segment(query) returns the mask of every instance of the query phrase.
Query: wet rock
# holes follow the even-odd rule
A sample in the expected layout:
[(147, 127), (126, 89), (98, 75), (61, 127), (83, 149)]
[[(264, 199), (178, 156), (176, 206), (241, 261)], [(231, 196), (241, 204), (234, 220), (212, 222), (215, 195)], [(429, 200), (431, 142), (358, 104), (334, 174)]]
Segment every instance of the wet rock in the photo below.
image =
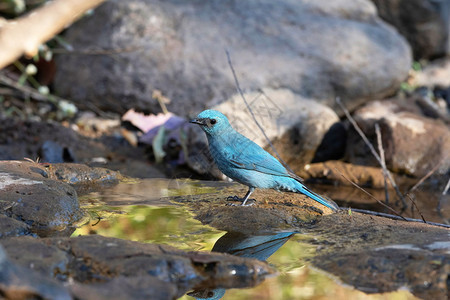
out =
[(29, 268), (40, 273), (50, 278), (67, 279), (69, 260), (69, 255), (65, 252), (59, 249), (58, 247), (47, 244), (41, 239), (30, 237), (22, 237), (18, 238), (10, 238), (1, 240), (1, 245), (8, 254), (11, 261), (21, 266)]
[(40, 169), (47, 173), (47, 177), (67, 183), (76, 188), (77, 191), (84, 193), (90, 190), (95, 190), (107, 186), (111, 186), (117, 184), (123, 177), (119, 172), (110, 170), (105, 168), (95, 167), (91, 167), (81, 164), (74, 164), (63, 163), (59, 164), (42, 164)]
[[(312, 225), (319, 221), (322, 215), (333, 213), (330, 209), (301, 194), (279, 192), (272, 190), (264, 190), (258, 189), (252, 194), (252, 198), (256, 199), (253, 205), (244, 207), (239, 205), (235, 206), (229, 204), (239, 204), (240, 202), (233, 203), (227, 200), (227, 197), (237, 195), (241, 197), (246, 193), (247, 187), (235, 184), (228, 184), (227, 187), (220, 190), (215, 190), (215, 193), (201, 194), (189, 196), (179, 196), (171, 198), (173, 201), (181, 203), (188, 206), (195, 214), (195, 218), (202, 222), (223, 231), (238, 232), (248, 235), (267, 232), (272, 232), (276, 230), (293, 230)], [(183, 184), (189, 184), (187, 180)]]
[(65, 183), (46, 178), (45, 174), (41, 172), (40, 165), (31, 162), (9, 161), (4, 161), (0, 163), (0, 196), (3, 200), (0, 204), (0, 209), (4, 215), (25, 222), (35, 232), (42, 235), (49, 234), (49, 231), (58, 231), (69, 230), (69, 226), (80, 219), (83, 216), (78, 203), (76, 191), (69, 185)]
[[(441, 164), (436, 174), (445, 174), (450, 169), (450, 161), (447, 156), (450, 151), (450, 130), (448, 126), (438, 120), (427, 118), (415, 113), (403, 110), (397, 103), (390, 101), (375, 101), (356, 111), (354, 117), (358, 124), (375, 146), (377, 146), (374, 124), (378, 122), (380, 126), (387, 167), (394, 172), (404, 173), (418, 177), (424, 176), (438, 164)], [(378, 165), (359, 135), (351, 129), (347, 143), (354, 147), (348, 147), (347, 155), (350, 163)]]
[(69, 287), (73, 296), (77, 299), (88, 300), (118, 300), (141, 299), (146, 299), (169, 300), (177, 298), (177, 290), (175, 285), (158, 279), (158, 278), (151, 276), (124, 277), (119, 276), (106, 282), (91, 284), (84, 284), (77, 282), (70, 283)]
[(4, 299), (24, 300), (27, 299), (71, 300), (72, 298), (70, 294), (64, 286), (55, 280), (41, 274), (28, 268), (19, 266), (10, 261), (2, 247), (0, 245), (0, 293)]
[(307, 235), (311, 235), (311, 243), (317, 244), (317, 254), (309, 260), (313, 265), (336, 276), (345, 283), (353, 286), (367, 293), (379, 293), (398, 290), (407, 286), (415, 296), (426, 299), (447, 299), (450, 288), (448, 278), (450, 271), (450, 244), (448, 238), (450, 229), (416, 222), (408, 222), (360, 214), (353, 212), (350, 216), (345, 210), (337, 214), (325, 216)]
[(200, 252), (185, 252), (169, 246), (140, 243), (118, 239), (99, 236), (83, 236), (74, 238), (46, 238), (42, 239), (24, 238), (12, 238), (1, 240), (0, 244), (4, 246), (12, 261), (22, 268), (31, 268), (45, 278), (55, 277), (61, 280), (60, 287), (70, 276), (71, 280), (67, 285), (76, 299), (120, 299), (145, 298), (151, 293), (151, 299), (171, 299), (182, 296), (187, 291), (195, 287), (213, 288), (218, 287), (223, 288), (255, 286), (275, 271), (265, 263), (254, 259), (242, 258), (224, 254)]
[(65, 249), (69, 249), (74, 256), (83, 260), (77, 260), (72, 270), (77, 281), (83, 282), (114, 277), (118, 275), (125, 276), (142, 276), (151, 275), (165, 282), (173, 282), (181, 291), (196, 285), (231, 287), (236, 285), (239, 280), (234, 276), (230, 276), (237, 263), (242, 266), (237, 271), (255, 275), (252, 279), (253, 286), (272, 271), (263, 263), (255, 260), (249, 261), (231, 256), (218, 255), (206, 253), (199, 253), (195, 252), (189, 253), (168, 246), (145, 244), (98, 236), (84, 236), (74, 239), (54, 240), (54, 244)]
[[(302, 222), (301, 207), (289, 203), (292, 199), (286, 198), (285, 193), (269, 198), (270, 191), (264, 191), (264, 195), (254, 195), (258, 201), (254, 207), (229, 207), (219, 200), (230, 194), (234, 194), (231, 188), (224, 188), (217, 194), (200, 195), (174, 199), (188, 206), (200, 221), (221, 230), (225, 230), (230, 232), (218, 241), (213, 249), (219, 251), (223, 250), (241, 254), (254, 253), (262, 257), (270, 250), (271, 243), (284, 242), (283, 238), (288, 237), (293, 232), (302, 232), (301, 241), (316, 247), (306, 258), (307, 263), (337, 277), (343, 282), (367, 293), (380, 293), (398, 290), (406, 286), (415, 295), (422, 298), (432, 295), (432, 299), (446, 299), (449, 288), (448, 276), (450, 268), (450, 244), (448, 240), (450, 229), (444, 226), (434, 226), (417, 222), (406, 222), (395, 216), (381, 217), (343, 210), (333, 214), (317, 214), (313, 222)], [(199, 296), (224, 294), (224, 290), (214, 289), (212, 290), (201, 290), (204, 294), (192, 294)], [(280, 233), (280, 229), (287, 236), (277, 236), (272, 240), (269, 234)], [(290, 210), (283, 212), (283, 204)], [(265, 241), (259, 245), (258, 241)]]
[[(321, 103), (334, 106), (334, 96), (341, 95), (351, 109), (367, 100), (389, 94), (396, 90), (408, 73), (411, 62), (411, 52), (406, 42), (396, 31), (379, 19), (374, 6), (370, 1), (358, 0), (325, 1), (284, 1), (218, 2), (204, 1), (192, 2), (139, 0), (125, 1), (107, 1), (96, 10), (94, 16), (82, 19), (67, 30), (65, 40), (76, 48), (87, 48), (92, 44), (108, 49), (136, 49), (136, 51), (124, 51), (114, 54), (121, 59), (107, 56), (63, 56), (54, 83), (59, 93), (76, 101), (81, 106), (91, 103), (97, 107), (122, 113), (132, 108), (155, 112), (160, 112), (159, 104), (149, 96), (156, 88), (173, 101), (168, 106), (169, 110), (179, 115), (194, 114), (209, 106), (233, 95), (236, 90), (224, 50), (229, 48), (242, 88), (252, 90), (263, 88), (285, 88), (308, 98), (321, 99)], [(91, 70), (108, 70), (108, 72), (95, 72)], [(84, 32), (92, 32), (88, 37)]]
[(446, 44), (448, 33), (446, 21), (449, 5), (448, 1), (412, 0), (407, 1), (399, 0), (372, 0), (377, 7), (380, 17), (395, 27), (408, 41), (411, 44), (415, 59), (417, 60), (445, 54), (446, 50)]
[(0, 214), (0, 238), (18, 236), (26, 235), (30, 234), (30, 227), (26, 223), (7, 216), (3, 215)]

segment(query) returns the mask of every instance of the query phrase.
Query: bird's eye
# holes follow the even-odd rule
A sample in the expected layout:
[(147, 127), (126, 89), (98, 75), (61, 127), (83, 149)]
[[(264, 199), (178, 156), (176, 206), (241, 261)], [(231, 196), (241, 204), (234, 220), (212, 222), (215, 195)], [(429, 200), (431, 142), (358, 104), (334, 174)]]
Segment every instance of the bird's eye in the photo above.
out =
[(216, 124), (217, 120), (216, 122), (216, 119), (211, 119), (210, 122), (212, 125)]

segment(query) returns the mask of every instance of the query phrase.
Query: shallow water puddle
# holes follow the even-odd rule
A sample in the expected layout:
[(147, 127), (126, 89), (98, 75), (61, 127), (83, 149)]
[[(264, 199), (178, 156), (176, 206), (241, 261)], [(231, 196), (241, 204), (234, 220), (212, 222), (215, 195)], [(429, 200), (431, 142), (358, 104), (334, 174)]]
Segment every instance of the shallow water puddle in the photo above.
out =
[[(81, 198), (83, 206), (88, 212), (90, 221), (76, 230), (72, 236), (95, 234), (143, 242), (169, 245), (185, 250), (194, 250), (226, 252), (241, 256), (265, 259), (278, 270), (279, 275), (267, 280), (257, 287), (249, 289), (232, 289), (226, 291), (223, 299), (397, 299), (417, 299), (405, 287), (398, 291), (379, 294), (365, 294), (361, 289), (370, 293), (377, 293), (369, 287), (356, 289), (348, 284), (355, 284), (350, 280), (342, 282), (334, 276), (322, 270), (328, 268), (327, 263), (333, 264), (332, 258), (328, 263), (326, 249), (318, 254), (317, 249), (326, 247), (331, 243), (331, 249), (339, 249), (339, 242), (346, 243), (346, 252), (354, 242), (355, 248), (359, 248), (365, 239), (371, 240), (373, 233), (355, 232), (355, 236), (349, 235), (347, 241), (327, 239), (328, 235), (334, 235), (333, 229), (316, 228), (311, 231), (306, 228), (299, 233), (286, 231), (271, 232), (255, 235), (231, 233), (208, 226), (195, 219), (192, 207), (179, 205), (168, 199), (197, 203), (204, 202), (209, 205), (203, 196), (198, 199), (197, 195), (215, 194), (209, 198), (226, 198), (226, 191), (218, 196), (217, 191), (230, 186), (219, 182), (206, 185), (202, 182), (155, 180), (144, 180), (137, 182), (122, 183), (111, 189), (86, 195)], [(357, 217), (344, 216), (345, 221), (356, 226)], [(206, 291), (203, 295), (211, 296), (213, 292), (220, 296), (224, 291)], [(430, 241), (431, 245), (444, 245), (445, 240)], [(199, 297), (201, 291), (195, 291), (193, 295)], [(182, 299), (194, 299), (186, 294)], [(318, 257), (324, 261), (319, 262), (313, 261)], [(223, 209), (225, 204), (220, 204), (218, 208)], [(321, 262), (326, 266), (319, 269)], [(416, 247), (408, 244), (407, 248)], [(353, 272), (350, 267), (347, 272)]]

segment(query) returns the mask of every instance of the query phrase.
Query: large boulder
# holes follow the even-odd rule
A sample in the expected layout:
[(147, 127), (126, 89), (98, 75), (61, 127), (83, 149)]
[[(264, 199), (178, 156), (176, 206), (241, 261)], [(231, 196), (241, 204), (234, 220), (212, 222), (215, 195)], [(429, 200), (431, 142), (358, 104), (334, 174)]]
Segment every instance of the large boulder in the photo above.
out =
[(170, 111), (180, 115), (196, 114), (201, 110), (232, 96), (237, 89), (228, 64), (225, 49), (229, 50), (242, 87), (249, 90), (261, 88), (285, 88), (307, 98), (318, 99), (321, 103), (334, 106), (334, 98), (340, 95), (350, 109), (368, 100), (387, 95), (395, 91), (406, 77), (411, 63), (411, 51), (405, 39), (378, 17), (375, 6), (368, 0), (269, 1), (175, 1), (137, 0), (129, 1), (111, 0), (99, 7), (92, 16), (86, 17), (67, 30), (64, 39), (76, 49), (105, 49), (105, 55), (65, 55), (57, 57), (58, 69), (55, 81), (55, 87), (58, 93), (76, 101), (80, 107), (95, 106), (102, 109), (124, 113), (129, 107), (152, 112), (160, 111), (159, 103), (150, 96), (157, 89), (173, 101), (167, 106)]
[(380, 17), (395, 27), (408, 41), (411, 45), (415, 59), (427, 58), (439, 55), (443, 55), (446, 51), (448, 31), (448, 21), (446, 21), (450, 7), (450, 3), (446, 1), (420, 0), (372, 0), (377, 7)]
[[(424, 176), (438, 164), (437, 174), (446, 174), (450, 168), (450, 161), (448, 155), (450, 151), (450, 128), (442, 121), (423, 116), (418, 108), (410, 103), (402, 103), (402, 101), (385, 100), (372, 102), (357, 110), (354, 116), (360, 127), (371, 140), (373, 145), (378, 149), (374, 123), (379, 123), (387, 167), (394, 172), (420, 177)], [(378, 165), (360, 137), (355, 131), (350, 130), (347, 143), (353, 147), (347, 147), (347, 157), (351, 163), (368, 165), (366, 164)]]

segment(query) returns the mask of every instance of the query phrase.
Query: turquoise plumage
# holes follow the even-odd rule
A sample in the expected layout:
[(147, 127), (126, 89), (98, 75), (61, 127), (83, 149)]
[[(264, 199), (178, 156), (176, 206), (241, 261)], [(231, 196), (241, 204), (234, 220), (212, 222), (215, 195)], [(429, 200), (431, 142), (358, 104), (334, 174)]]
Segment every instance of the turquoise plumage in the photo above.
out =
[(215, 110), (205, 110), (199, 114), (191, 123), (199, 124), (207, 136), (211, 154), (218, 168), (227, 176), (238, 182), (248, 186), (249, 190), (242, 200), (242, 205), (246, 205), (248, 199), (255, 188), (272, 189), (291, 192), (302, 193), (325, 206), (335, 211), (339, 208), (334, 202), (326, 200), (313, 192), (301, 183), (301, 178), (290, 172), (275, 158), (258, 145), (233, 129), (225, 115)]

